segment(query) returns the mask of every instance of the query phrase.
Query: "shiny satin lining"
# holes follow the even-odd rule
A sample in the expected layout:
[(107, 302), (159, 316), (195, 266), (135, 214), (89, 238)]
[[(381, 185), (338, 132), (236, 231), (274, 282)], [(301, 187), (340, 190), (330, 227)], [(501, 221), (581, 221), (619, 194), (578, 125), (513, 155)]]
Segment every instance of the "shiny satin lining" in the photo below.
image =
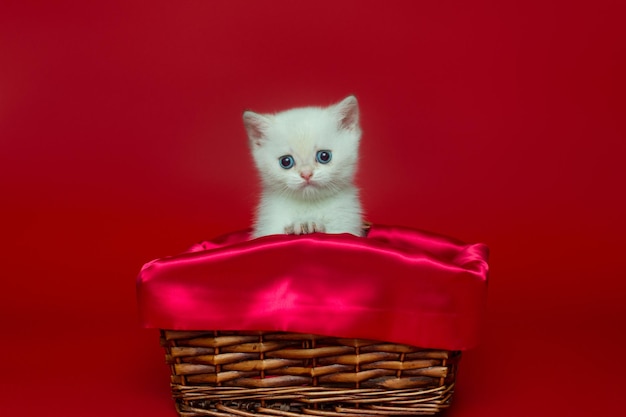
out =
[(476, 345), (485, 301), (488, 270), (486, 245), (466, 244), (447, 237), (404, 228), (373, 225), (365, 239), (349, 235), (314, 234), (301, 236), (274, 235), (250, 240), (248, 231), (237, 232), (195, 245), (186, 253), (153, 261), (144, 265), (137, 282), (139, 307), (142, 324), (147, 327), (181, 330), (266, 330), (311, 333), (337, 337), (374, 339), (438, 349), (463, 350)]

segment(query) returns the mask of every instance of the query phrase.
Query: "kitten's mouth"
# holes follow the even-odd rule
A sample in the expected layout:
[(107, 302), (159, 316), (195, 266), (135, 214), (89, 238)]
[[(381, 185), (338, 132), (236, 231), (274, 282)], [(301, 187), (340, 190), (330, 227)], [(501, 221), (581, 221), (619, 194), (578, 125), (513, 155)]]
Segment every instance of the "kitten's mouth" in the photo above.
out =
[(307, 181), (303, 182), (302, 182), (298, 188), (299, 189), (297, 190), (305, 195), (315, 194), (318, 192), (319, 188), (319, 184), (315, 182), (311, 181), (305, 182)]

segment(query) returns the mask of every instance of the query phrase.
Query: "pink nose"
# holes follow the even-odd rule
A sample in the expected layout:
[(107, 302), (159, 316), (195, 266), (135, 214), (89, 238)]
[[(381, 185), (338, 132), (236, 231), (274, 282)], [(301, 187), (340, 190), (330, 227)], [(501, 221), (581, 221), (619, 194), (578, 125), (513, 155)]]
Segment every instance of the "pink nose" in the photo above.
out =
[(308, 182), (313, 175), (314, 174), (310, 171), (302, 171), (301, 173), (300, 171), (300, 176)]

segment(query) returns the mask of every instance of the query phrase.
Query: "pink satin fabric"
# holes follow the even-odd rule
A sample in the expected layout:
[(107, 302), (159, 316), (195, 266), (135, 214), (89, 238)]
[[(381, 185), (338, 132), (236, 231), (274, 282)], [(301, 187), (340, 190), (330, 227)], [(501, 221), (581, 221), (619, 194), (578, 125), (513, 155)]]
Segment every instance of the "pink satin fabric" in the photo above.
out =
[(260, 330), (302, 332), (336, 337), (373, 339), (437, 349), (464, 350), (476, 345), (485, 303), (488, 269), (487, 260), (488, 248), (482, 244), (465, 244), (451, 238), (404, 228), (373, 225), (365, 239), (349, 235), (312, 234), (301, 236), (274, 235), (250, 240), (248, 231), (237, 232), (195, 245), (186, 253), (153, 261), (144, 265), (137, 282), (140, 317), (144, 327), (184, 330)]

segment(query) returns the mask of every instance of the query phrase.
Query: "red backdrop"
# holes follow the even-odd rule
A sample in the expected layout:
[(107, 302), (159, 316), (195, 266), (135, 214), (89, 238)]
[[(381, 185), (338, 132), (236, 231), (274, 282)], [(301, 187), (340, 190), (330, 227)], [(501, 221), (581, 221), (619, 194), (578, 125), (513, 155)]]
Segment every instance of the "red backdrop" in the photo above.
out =
[(385, 1), (248, 2), (242, 1), (60, 3), (4, 2), (0, 7), (0, 101), (1, 343), (0, 416), (175, 416), (169, 396), (168, 374), (155, 332), (138, 328), (133, 279), (144, 261), (181, 251), (196, 241), (248, 226), (258, 190), (241, 120), (241, 110), (273, 111), (301, 105), (332, 103), (353, 92), (360, 99), (364, 132), (359, 180), (370, 221), (411, 226), (488, 244), (492, 249), (489, 313), (481, 346), (464, 355), (451, 416), (579, 416), (620, 414), (625, 366), (621, 339), (626, 315), (623, 252), (625, 201), (626, 27), (619, 1)]

